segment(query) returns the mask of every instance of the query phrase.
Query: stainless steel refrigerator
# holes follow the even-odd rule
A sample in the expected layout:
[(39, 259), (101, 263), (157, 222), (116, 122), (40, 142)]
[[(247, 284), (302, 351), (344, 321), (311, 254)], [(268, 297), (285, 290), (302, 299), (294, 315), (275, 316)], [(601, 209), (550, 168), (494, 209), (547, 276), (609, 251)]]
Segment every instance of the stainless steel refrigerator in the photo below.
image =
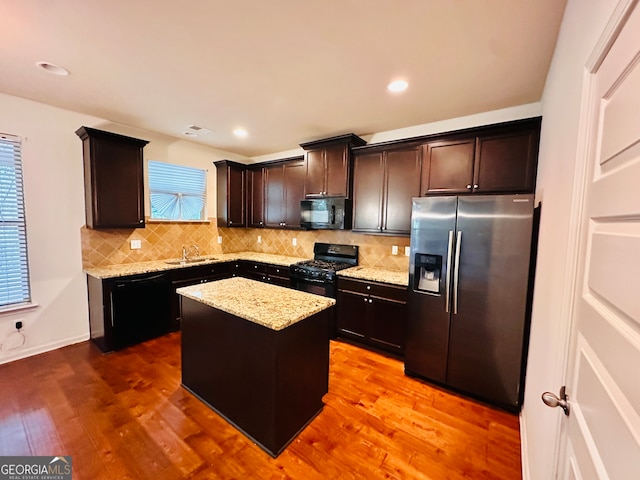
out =
[(405, 372), (409, 375), (422, 377), (493, 404), (512, 410), (518, 410), (521, 404), (523, 370), (528, 339), (528, 318), (531, 294), (529, 277), (530, 273), (534, 202), (533, 195), (476, 195), (414, 198), (412, 206), (408, 318), (405, 358)]

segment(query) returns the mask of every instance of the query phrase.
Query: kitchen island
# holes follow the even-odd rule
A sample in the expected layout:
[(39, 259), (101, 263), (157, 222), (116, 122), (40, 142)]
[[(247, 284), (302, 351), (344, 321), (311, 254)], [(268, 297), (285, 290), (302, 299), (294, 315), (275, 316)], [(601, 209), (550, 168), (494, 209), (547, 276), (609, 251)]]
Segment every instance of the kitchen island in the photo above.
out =
[(238, 277), (177, 289), (182, 299), (182, 385), (255, 442), (275, 458), (323, 408), (322, 396), (328, 392), (330, 310), (335, 303), (333, 299)]

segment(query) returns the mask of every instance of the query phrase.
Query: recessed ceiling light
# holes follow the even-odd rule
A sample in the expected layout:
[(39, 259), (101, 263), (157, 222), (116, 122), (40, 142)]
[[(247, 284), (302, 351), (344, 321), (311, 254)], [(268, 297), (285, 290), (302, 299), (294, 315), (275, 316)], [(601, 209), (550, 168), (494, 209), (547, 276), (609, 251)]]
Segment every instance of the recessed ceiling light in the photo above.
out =
[(401, 92), (407, 89), (408, 85), (407, 81), (401, 80), (397, 80), (388, 84), (387, 89), (392, 92)]
[(48, 62), (43, 61), (39, 61), (35, 63), (38, 67), (49, 73), (60, 76), (68, 76), (70, 72), (65, 68), (61, 66)]
[(238, 137), (242, 138), (247, 137), (248, 133), (244, 128), (237, 128), (233, 130), (233, 134)]

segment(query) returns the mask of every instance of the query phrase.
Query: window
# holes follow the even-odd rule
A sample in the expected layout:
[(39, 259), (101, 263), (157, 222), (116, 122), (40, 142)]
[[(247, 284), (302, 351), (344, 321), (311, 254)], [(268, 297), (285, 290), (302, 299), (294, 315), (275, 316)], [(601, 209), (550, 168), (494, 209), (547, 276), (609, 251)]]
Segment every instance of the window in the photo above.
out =
[(148, 177), (150, 196), (151, 214), (150, 218), (158, 220), (206, 221), (206, 170), (148, 160)]
[(0, 309), (4, 309), (21, 304), (30, 303), (31, 299), (30, 292), (24, 207), (22, 163), (21, 156), (21, 139), (12, 135), (0, 134)]

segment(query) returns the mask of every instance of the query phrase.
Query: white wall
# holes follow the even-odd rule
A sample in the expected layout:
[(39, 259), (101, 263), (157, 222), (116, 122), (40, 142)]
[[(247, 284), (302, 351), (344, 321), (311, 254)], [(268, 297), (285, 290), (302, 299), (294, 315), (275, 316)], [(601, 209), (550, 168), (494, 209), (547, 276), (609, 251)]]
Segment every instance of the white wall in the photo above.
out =
[[(89, 335), (86, 281), (82, 268), (80, 228), (85, 224), (82, 147), (81, 141), (73, 132), (83, 125), (152, 141), (145, 149), (145, 158), (182, 164), (209, 169), (209, 216), (215, 216), (215, 169), (212, 162), (224, 158), (246, 161), (245, 157), (149, 132), (111, 123), (101, 119), (6, 95), (0, 93), (0, 132), (22, 137), (26, 217), (30, 275), (33, 302), (39, 305), (33, 310), (0, 314), (0, 364), (88, 339)], [(14, 325), (17, 320), (22, 320), (26, 343), (19, 349), (6, 351), (17, 344)]]
[(553, 472), (558, 430), (562, 416), (559, 410), (544, 406), (539, 396), (546, 390), (557, 393), (564, 380), (566, 348), (569, 322), (568, 313), (570, 279), (567, 270), (567, 259), (575, 255), (569, 248), (574, 174), (575, 170), (584, 66), (616, 4), (615, 0), (569, 0), (542, 99), (542, 112), (543, 118), (538, 169), (536, 199), (542, 202), (542, 212), (528, 365), (524, 406), (521, 417), (524, 479), (554, 479)]

